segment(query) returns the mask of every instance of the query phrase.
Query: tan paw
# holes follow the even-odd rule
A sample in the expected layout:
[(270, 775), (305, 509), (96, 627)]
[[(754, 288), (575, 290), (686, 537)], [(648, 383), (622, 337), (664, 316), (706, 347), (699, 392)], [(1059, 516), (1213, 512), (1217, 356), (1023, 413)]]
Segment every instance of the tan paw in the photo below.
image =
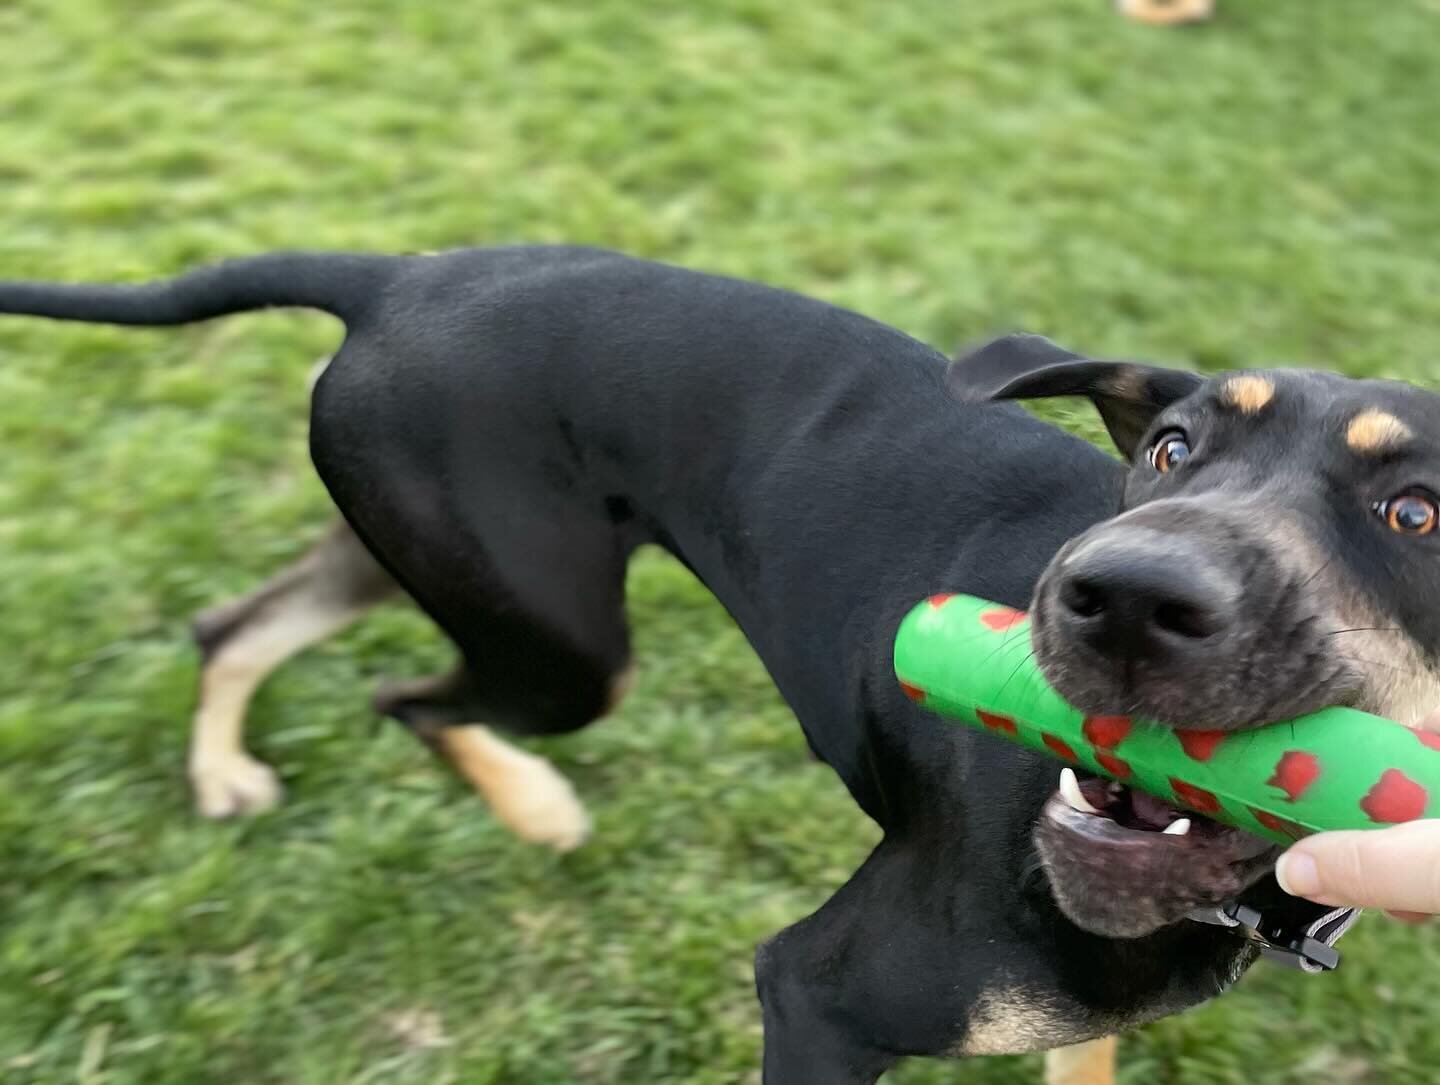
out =
[(204, 817), (216, 819), (261, 813), (277, 807), (283, 796), (283, 789), (274, 771), (266, 765), (244, 754), (237, 754), (224, 759), (191, 765), (190, 776), (197, 810)]
[(488, 795), (496, 816), (522, 840), (551, 847), (562, 853), (575, 849), (588, 837), (591, 827), (589, 816), (570, 783), (544, 759), (527, 757), (522, 765), (513, 763), (504, 787)]
[(1154, 25), (1175, 25), (1206, 20), (1214, 14), (1214, 0), (1116, 0), (1120, 11), (1131, 18)]

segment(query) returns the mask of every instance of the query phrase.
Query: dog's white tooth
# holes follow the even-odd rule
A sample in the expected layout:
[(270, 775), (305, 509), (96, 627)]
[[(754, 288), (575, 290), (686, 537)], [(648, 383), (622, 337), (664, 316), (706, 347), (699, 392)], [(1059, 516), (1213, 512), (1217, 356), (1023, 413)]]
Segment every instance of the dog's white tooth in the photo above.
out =
[(1163, 830), (1164, 834), (1169, 835), (1183, 836), (1189, 833), (1192, 823), (1190, 818), (1179, 818)]
[(1059, 790), (1066, 803), (1078, 811), (1091, 814), (1101, 813), (1087, 801), (1080, 788), (1077, 777), (1073, 769), (1067, 767), (1061, 770)]

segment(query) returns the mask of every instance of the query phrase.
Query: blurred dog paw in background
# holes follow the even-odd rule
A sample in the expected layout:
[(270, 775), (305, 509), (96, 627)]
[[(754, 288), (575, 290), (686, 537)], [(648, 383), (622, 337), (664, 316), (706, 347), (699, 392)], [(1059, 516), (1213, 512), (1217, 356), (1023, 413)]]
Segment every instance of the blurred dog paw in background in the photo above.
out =
[(1155, 25), (1176, 25), (1207, 20), (1214, 15), (1215, 0), (1116, 0), (1116, 5), (1121, 13), (1133, 19)]

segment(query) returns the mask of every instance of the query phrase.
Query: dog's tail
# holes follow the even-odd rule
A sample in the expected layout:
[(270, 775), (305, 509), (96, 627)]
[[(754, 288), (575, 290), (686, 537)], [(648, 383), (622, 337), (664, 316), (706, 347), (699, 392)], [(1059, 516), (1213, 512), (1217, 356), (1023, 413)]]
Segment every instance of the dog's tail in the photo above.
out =
[(0, 314), (30, 315), (60, 320), (147, 326), (176, 325), (201, 321), (228, 314), (270, 307), (304, 307), (325, 311), (352, 325), (363, 317), (397, 271), (404, 258), (362, 254), (309, 252), (279, 252), (218, 263), (171, 279), (133, 285), (64, 284), (0, 280)]

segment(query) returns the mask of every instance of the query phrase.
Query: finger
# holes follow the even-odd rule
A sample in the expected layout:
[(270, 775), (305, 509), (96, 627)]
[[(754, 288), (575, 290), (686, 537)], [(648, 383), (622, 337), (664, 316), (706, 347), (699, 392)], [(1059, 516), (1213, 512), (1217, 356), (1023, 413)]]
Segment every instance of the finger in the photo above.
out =
[(1396, 920), (1410, 924), (1421, 924), (1430, 922), (1434, 917), (1430, 915), (1419, 913), (1399, 911), (1387, 911), (1387, 915)]
[(1396, 911), (1431, 914), (1440, 913), (1440, 820), (1417, 821), (1383, 830), (1323, 833), (1300, 842), (1282, 857), (1276, 872), (1286, 892), (1332, 906), (1374, 907)]

